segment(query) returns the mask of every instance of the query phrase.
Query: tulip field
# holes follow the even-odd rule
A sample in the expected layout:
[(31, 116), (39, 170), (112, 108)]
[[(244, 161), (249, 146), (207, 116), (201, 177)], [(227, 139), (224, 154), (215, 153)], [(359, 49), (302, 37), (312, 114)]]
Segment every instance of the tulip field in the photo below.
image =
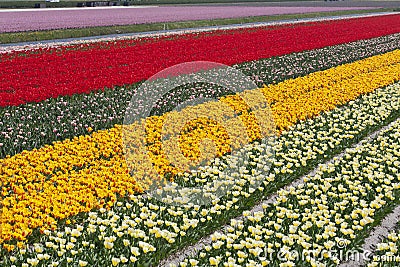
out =
[[(171, 266), (336, 266), (349, 262), (348, 253), (360, 253), (365, 240), (400, 203), (400, 14), (372, 16), (274, 25), (127, 39), (38, 46), (4, 50), (0, 57), (0, 266)], [(256, 86), (237, 93), (204, 83), (178, 87), (162, 96), (154, 107), (145, 101), (132, 105), (139, 95), (147, 97), (142, 85), (155, 74), (179, 63), (212, 61), (227, 65), (243, 73)], [(362, 260), (359, 266), (400, 266), (400, 222), (390, 232), (382, 236), (369, 257)], [(158, 179), (186, 188), (182, 197), (167, 196), (161, 200), (148, 192)], [(127, 112), (139, 113), (142, 107), (152, 109), (151, 115), (126, 125)], [(183, 172), (172, 160), (183, 156), (194, 164), (195, 170)], [(199, 192), (199, 188), (205, 191), (211, 203), (200, 204), (185, 197)], [(186, 69), (184, 74), (171, 73), (159, 79), (179, 82), (193, 74)], [(177, 108), (182, 102), (199, 97), (217, 99)], [(232, 138), (241, 133), (230, 130), (238, 122), (244, 126), (245, 137)], [(168, 155), (167, 144), (176, 144), (180, 153)], [(222, 194), (216, 182), (221, 180), (230, 187)], [(227, 121), (228, 129), (212, 118), (215, 114)], [(241, 85), (241, 80), (230, 79), (228, 84)], [(169, 119), (176, 128), (164, 130)], [(163, 193), (172, 192), (172, 187), (166, 186)], [(195, 70), (206, 74), (214, 69)], [(184, 124), (195, 113), (196, 119)], [(234, 112), (227, 112), (223, 107), (230, 107)], [(206, 154), (207, 149), (213, 149), (214, 153)], [(263, 132), (262, 125), (271, 127)], [(205, 157), (201, 164), (195, 160)], [(202, 143), (205, 138), (212, 143)]]

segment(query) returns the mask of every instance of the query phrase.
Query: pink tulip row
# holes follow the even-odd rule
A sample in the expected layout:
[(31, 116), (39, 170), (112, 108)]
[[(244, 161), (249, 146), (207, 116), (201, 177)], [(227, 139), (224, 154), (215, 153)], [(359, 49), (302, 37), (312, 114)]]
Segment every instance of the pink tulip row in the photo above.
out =
[(45, 9), (17, 11), (13, 10), (8, 12), (1, 11), (0, 16), (0, 33), (8, 32), (31, 31), (70, 28), (79, 28), (101, 26), (123, 25), (166, 22), (231, 18), (287, 14), (334, 11), (345, 10), (363, 9), (363, 7), (282, 7), (252, 6), (163, 6), (161, 7), (153, 6), (137, 8), (124, 7), (116, 8), (102, 8), (96, 9), (85, 8), (77, 9), (53, 10)]

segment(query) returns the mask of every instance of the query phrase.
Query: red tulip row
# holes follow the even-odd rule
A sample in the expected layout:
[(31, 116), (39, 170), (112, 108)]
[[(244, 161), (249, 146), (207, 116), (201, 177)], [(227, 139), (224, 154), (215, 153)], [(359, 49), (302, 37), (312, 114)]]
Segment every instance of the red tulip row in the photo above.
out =
[(218, 62), (229, 65), (237, 63), (286, 54), (386, 35), (400, 32), (400, 14), (374, 17), (296, 24), (292, 25), (247, 29), (240, 29), (197, 34), (190, 34), (161, 38), (98, 43), (23, 52), (15, 52), (0, 56), (0, 106), (19, 105), (28, 102), (37, 102), (62, 95), (70, 95), (78, 93), (87, 93), (94, 90), (137, 82), (148, 78), (159, 71), (170, 66), (184, 62), (201, 60)]

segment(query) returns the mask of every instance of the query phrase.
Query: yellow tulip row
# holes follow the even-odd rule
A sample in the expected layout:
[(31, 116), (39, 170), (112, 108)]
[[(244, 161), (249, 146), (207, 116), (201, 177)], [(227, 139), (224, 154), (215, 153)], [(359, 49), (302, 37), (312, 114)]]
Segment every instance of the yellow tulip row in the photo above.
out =
[[(0, 243), (11, 240), (25, 240), (34, 228), (55, 229), (58, 219), (66, 219), (72, 215), (89, 211), (95, 208), (112, 205), (116, 200), (117, 195), (125, 195), (143, 191), (158, 174), (177, 173), (180, 169), (170, 165), (171, 155), (167, 156), (164, 150), (169, 144), (178, 143), (183, 155), (193, 162), (200, 159), (198, 141), (206, 137), (214, 140), (217, 157), (249, 141), (261, 138), (263, 134), (261, 125), (264, 119), (268, 120), (269, 103), (275, 125), (279, 130), (283, 130), (297, 122), (317, 115), (322, 111), (330, 110), (361, 95), (400, 80), (400, 50), (388, 53), (312, 74), (234, 96), (222, 97), (219, 102), (212, 102), (184, 109), (180, 112), (173, 112), (157, 117), (148, 118), (146, 124), (146, 136), (132, 128), (127, 136), (148, 146), (139, 146), (135, 143), (127, 146), (130, 153), (127, 162), (123, 153), (122, 126), (118, 125), (111, 129), (95, 132), (90, 135), (77, 137), (30, 151), (25, 151), (17, 155), (0, 160), (0, 179), (2, 190), (2, 205)], [(185, 133), (180, 135), (167, 127), (169, 121), (176, 123), (180, 117), (184, 118), (182, 124), (183, 128), (174, 127)], [(236, 133), (226, 130), (237, 126), (238, 122), (242, 122), (246, 133), (238, 134), (235, 144)], [(225, 129), (218, 121), (210, 119), (212, 112), (225, 117)], [(233, 108), (234, 112), (218, 108), (218, 103), (224, 103)], [(161, 144), (161, 135), (165, 132), (173, 136)], [(131, 176), (126, 162), (133, 163), (136, 171)], [(185, 123), (194, 113), (199, 118)], [(257, 92), (261, 92), (265, 100), (257, 99)], [(200, 124), (211, 131), (201, 130)], [(152, 160), (146, 160), (146, 151)], [(264, 118), (255, 114), (265, 114)]]

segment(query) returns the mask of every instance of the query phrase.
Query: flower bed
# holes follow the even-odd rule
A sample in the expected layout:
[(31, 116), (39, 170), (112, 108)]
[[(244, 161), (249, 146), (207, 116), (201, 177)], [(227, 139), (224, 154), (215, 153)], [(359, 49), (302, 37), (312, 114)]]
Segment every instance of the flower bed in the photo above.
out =
[[(182, 262), (181, 266), (225, 265), (230, 266), (321, 266), (337, 264), (341, 259), (330, 253), (336, 248), (351, 252), (360, 244), (370, 228), (399, 203), (398, 165), (399, 149), (400, 84), (399, 15), (202, 33), (76, 45), (2, 53), (0, 63), (3, 82), (0, 92), (0, 191), (1, 197), (0, 266), (155, 266), (162, 260), (225, 225), (231, 223), (222, 233), (215, 234), (211, 245)], [(152, 110), (147, 117), (126, 123), (124, 111), (141, 114), (140, 105), (126, 106), (138, 91), (139, 82), (161, 69), (183, 61), (210, 59), (235, 66), (251, 77), (258, 85), (234, 95), (232, 89), (198, 83), (176, 87), (156, 103), (141, 105)], [(161, 199), (144, 192), (162, 179), (173, 181), (162, 189), (171, 193), (177, 185), (184, 187), (179, 196), (162, 195)], [(250, 215), (249, 209), (278, 191), (278, 197), (273, 206), (263, 206), (263, 211)], [(395, 120), (393, 124), (373, 141), (363, 142), (354, 149), (349, 147)], [(218, 100), (180, 107), (183, 101), (201, 96)], [(197, 170), (185, 173), (177, 163), (182, 155)], [(283, 190), (284, 186), (315, 169), (314, 174), (305, 178), (302, 184)], [(209, 198), (208, 206), (190, 201), (200, 191)], [(232, 86), (243, 86), (243, 81), (218, 77)], [(177, 76), (174, 72), (170, 80), (179, 81), (190, 74)], [(161, 90), (162, 79), (150, 83)], [(334, 44), (343, 44), (311, 51), (303, 51)], [(248, 220), (231, 220), (243, 214)], [(344, 151), (343, 158), (333, 158)], [(209, 75), (207, 69), (199, 75)]]
[(37, 102), (62, 95), (69, 95), (88, 92), (118, 85), (131, 84), (148, 78), (159, 71), (176, 64), (195, 60), (214, 61), (229, 65), (242, 62), (308, 50), (396, 33), (400, 31), (399, 19), (400, 15), (382, 16), (335, 21), (306, 23), (290, 26), (276, 26), (257, 29), (233, 30), (218, 32), (182, 35), (173, 37), (161, 37), (157, 39), (148, 38), (143, 40), (108, 42), (37, 50), (31, 51), (2, 54), (0, 58), (1, 85), (0, 100), (0, 106), (18, 105), (28, 102)]

